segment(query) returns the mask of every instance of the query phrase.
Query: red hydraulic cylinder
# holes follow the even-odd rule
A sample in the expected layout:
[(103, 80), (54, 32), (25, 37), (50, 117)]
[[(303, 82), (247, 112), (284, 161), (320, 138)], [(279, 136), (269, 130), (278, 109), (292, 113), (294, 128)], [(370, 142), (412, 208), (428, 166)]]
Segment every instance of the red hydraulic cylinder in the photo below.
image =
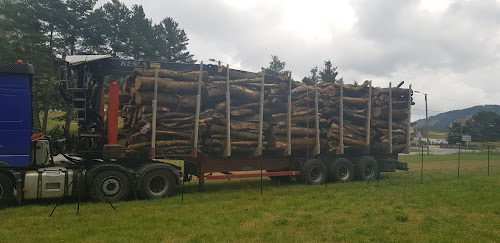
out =
[(108, 106), (107, 116), (108, 126), (108, 144), (117, 144), (118, 126), (118, 121), (119, 99), (119, 85), (115, 80), (109, 85)]

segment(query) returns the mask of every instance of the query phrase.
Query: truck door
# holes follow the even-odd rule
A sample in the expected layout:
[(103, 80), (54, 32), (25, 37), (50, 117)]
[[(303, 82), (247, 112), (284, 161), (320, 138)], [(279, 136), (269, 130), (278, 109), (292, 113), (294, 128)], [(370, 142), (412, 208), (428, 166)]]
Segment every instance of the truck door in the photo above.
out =
[[(14, 65), (0, 66), (0, 162), (4, 162), (14, 167), (29, 166), (30, 158), (30, 152), (32, 119), (31, 96), (31, 80), (33, 69), (31, 65), (27, 64), (16, 64)], [(27, 65), (32, 68), (22, 68)]]

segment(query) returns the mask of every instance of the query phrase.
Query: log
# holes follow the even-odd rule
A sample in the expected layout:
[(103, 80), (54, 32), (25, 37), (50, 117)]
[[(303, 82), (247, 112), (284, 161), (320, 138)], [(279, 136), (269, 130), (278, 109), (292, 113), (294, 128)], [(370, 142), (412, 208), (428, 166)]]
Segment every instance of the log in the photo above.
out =
[[(160, 69), (158, 75), (159, 78), (169, 78), (178, 81), (189, 81), (194, 82), (199, 81), (199, 71), (183, 72), (173, 71), (164, 69)], [(155, 77), (155, 69), (148, 69), (138, 68), (134, 70), (134, 74), (137, 76), (150, 77)], [(208, 81), (208, 72), (204, 71), (202, 74), (202, 80), (204, 81)]]
[[(316, 135), (316, 129), (314, 128), (309, 128), (309, 129), (302, 127), (292, 127), (290, 128), (291, 132), (291, 136), (301, 136), (305, 137), (309, 134), (311, 138)], [(274, 135), (287, 135), (287, 129), (276, 126), (271, 127), (271, 133)], [(327, 131), (326, 129), (320, 129), (320, 134), (326, 135)]]
[[(188, 146), (192, 145), (192, 144), (191, 140), (170, 140), (168, 141), (156, 141), (156, 146), (160, 147), (173, 146)], [(129, 149), (133, 149), (151, 146), (151, 142), (143, 142), (145, 143), (141, 143), (129, 145)]]
[[(256, 73), (241, 71), (230, 69), (229, 72), (229, 78), (237, 80), (238, 79), (255, 79), (260, 78), (260, 74)], [(217, 76), (227, 77), (227, 67), (223, 66), (220, 66), (218, 70), (219, 75)]]
[[(232, 148), (234, 146), (256, 146), (258, 145), (258, 141), (236, 141), (231, 143)], [(213, 145), (223, 147), (221, 148), (225, 147), (226, 143), (226, 141), (222, 141), (217, 139), (206, 139), (205, 145)], [(263, 145), (266, 146), (267, 146), (267, 142), (265, 141), (263, 141)]]
[[(145, 105), (141, 106), (141, 111), (143, 114), (146, 113), (152, 113), (152, 106), (150, 105)], [(168, 112), (171, 110), (167, 107), (161, 106), (157, 106), (157, 112)]]
[(251, 114), (255, 114), (257, 112), (251, 109), (230, 109), (232, 110), (230, 112), (231, 116), (233, 116), (237, 117)]
[[(158, 93), (158, 105), (176, 108), (177, 107), (183, 108), (192, 109), (196, 108), (196, 96), (192, 95), (181, 96), (167, 93)], [(153, 92), (137, 92), (135, 96), (135, 100), (136, 104), (142, 105), (151, 104), (154, 97)]]
[[(231, 96), (236, 97), (238, 97), (238, 100), (248, 100), (257, 101), (260, 97), (260, 92), (238, 85), (231, 85), (230, 88)], [(209, 85), (206, 87), (208, 94), (208, 98), (211, 99), (221, 98), (225, 98), (227, 89), (226, 85)]]
[[(175, 81), (171, 79), (167, 78), (158, 78), (158, 91), (168, 93), (176, 93), (185, 95), (186, 94), (197, 94), (198, 88), (198, 83), (194, 82), (189, 82)], [(136, 91), (154, 91), (155, 79), (154, 77), (144, 77), (138, 76), (135, 80), (135, 87)], [(205, 89), (205, 85), (206, 84), (202, 83), (202, 89)]]
[[(194, 127), (194, 123), (191, 123), (180, 125), (177, 123), (166, 123), (160, 122), (160, 126), (167, 129), (193, 129)], [(206, 127), (206, 123), (200, 123), (199, 126), (201, 130), (204, 127)]]
[[(408, 96), (408, 89), (400, 88), (392, 88), (392, 96), (403, 96), (407, 97)], [(389, 88), (381, 88), (380, 91), (380, 93), (388, 95), (389, 93)], [(407, 99), (409, 98), (405, 98)]]
[[(372, 119), (371, 122), (372, 127), (388, 128), (389, 124), (388, 121), (384, 120)], [(406, 121), (402, 121), (404, 122), (394, 122), (392, 123), (393, 129), (401, 129), (406, 130), (407, 128)]]
[[(353, 139), (347, 136), (344, 136), (343, 141), (344, 141), (344, 145), (361, 147), (365, 147), (366, 145), (365, 141), (361, 139)], [(328, 135), (329, 139), (332, 138), (338, 141), (340, 140), (340, 136), (337, 134), (333, 133), (329, 133)]]
[(366, 98), (358, 98), (348, 97), (344, 97), (344, 104), (351, 104), (363, 107), (366, 107), (368, 103), (368, 99)]
[[(238, 79), (230, 80), (229, 83), (232, 84), (248, 85), (249, 84), (258, 84), (258, 87), (260, 87), (262, 79), (260, 78), (247, 78), (243, 79)], [(228, 78), (224, 77), (220, 77), (223, 78), (221, 81), (212, 81), (211, 84), (224, 85), (225, 85), (227, 81), (225, 80)], [(270, 87), (276, 87), (276, 85), (274, 84), (265, 84), (265, 86)]]
[[(407, 109), (393, 109), (392, 112), (392, 117), (393, 121), (401, 120), (403, 119), (407, 119), (408, 116)], [(379, 115), (377, 116), (376, 117), (374, 113), (374, 118), (384, 119), (388, 119), (389, 117), (389, 110), (387, 109), (383, 109)]]
[(122, 91), (126, 93), (129, 93), (130, 88), (134, 87), (135, 77), (135, 76), (128, 75), (125, 80), (125, 81), (122, 86)]
[[(246, 104), (237, 106), (231, 106), (231, 109), (254, 109), (259, 108), (260, 104), (258, 103), (250, 103)], [(216, 111), (225, 111), (226, 107), (226, 102), (222, 102), (222, 103), (217, 104), (215, 108)], [(266, 102), (265, 103), (266, 105)]]
[[(306, 139), (300, 138), (292, 138), (291, 141), (292, 149), (295, 148), (304, 148), (308, 146), (309, 146), (310, 149), (313, 149), (316, 144), (316, 142), (315, 138)], [(282, 149), (286, 149), (287, 147), (286, 137), (278, 137), (278, 138), (275, 142), (275, 148)], [(320, 139), (320, 146), (327, 146), (328, 142), (326, 139)]]
[[(248, 140), (258, 140), (258, 131), (255, 132), (257, 133), (252, 133), (244, 131), (231, 131), (231, 138), (236, 138)], [(210, 129), (212, 136), (215, 135), (223, 135), (219, 138), (225, 138), (226, 136), (226, 129), (225, 127), (213, 124)]]
[[(292, 115), (295, 116), (303, 116), (309, 114), (314, 120), (314, 116), (315, 109), (313, 108), (306, 110), (308, 108), (304, 107), (295, 107), (299, 109), (295, 109), (295, 111), (292, 107)], [(283, 118), (287, 117), (287, 113), (277, 113), (272, 115), (273, 118)]]
[[(305, 127), (307, 122), (306, 123), (306, 119), (294, 120), (294, 118), (292, 118), (292, 121), (291, 126), (294, 127)], [(276, 122), (276, 125), (280, 127), (287, 127), (287, 121), (280, 121)], [(328, 120), (324, 119), (321, 119), (319, 120), (320, 126), (320, 128), (326, 126), (324, 125), (328, 123)], [(309, 124), (310, 128), (314, 126), (315, 119), (310, 119)]]

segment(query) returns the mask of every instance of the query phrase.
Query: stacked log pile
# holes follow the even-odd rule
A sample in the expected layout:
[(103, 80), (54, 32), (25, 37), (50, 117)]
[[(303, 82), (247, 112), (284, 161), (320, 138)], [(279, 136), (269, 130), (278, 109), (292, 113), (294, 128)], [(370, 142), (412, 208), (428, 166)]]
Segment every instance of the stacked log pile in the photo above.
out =
[[(260, 74), (233, 70), (229, 70), (229, 80), (230, 102), (226, 101), (228, 85), (227, 68), (220, 67), (217, 74), (209, 76), (207, 72), (202, 72), (200, 121), (198, 147), (203, 153), (219, 156), (228, 155), (227, 140), (227, 124), (230, 124), (231, 154), (250, 154), (256, 151), (258, 144), (262, 79)], [(389, 88), (371, 87), (371, 119), (367, 120), (369, 100), (369, 82), (365, 81), (362, 85), (318, 84), (318, 108), (319, 142), (322, 152), (337, 150), (340, 146), (341, 137), (340, 132), (341, 118), (340, 114), (341, 86), (343, 90), (343, 143), (345, 147), (367, 148), (367, 125), (370, 129), (370, 149), (387, 151), (389, 146)], [(284, 151), (287, 147), (287, 134), (290, 129), (292, 151), (312, 151), (316, 146), (315, 88), (311, 80), (306, 78), (301, 82), (290, 81), (289, 77), (276, 77), (266, 76), (264, 87), (263, 128), (263, 151)], [(156, 142), (158, 154), (187, 154), (192, 152), (195, 122), (196, 98), (200, 72), (178, 72), (160, 69), (158, 89), (158, 106)], [(133, 76), (127, 77), (120, 98), (124, 123), (121, 136), (126, 138), (126, 144), (132, 150), (148, 150), (151, 143), (152, 104), (155, 75), (154, 70), (137, 69)], [(392, 143), (394, 152), (401, 152), (406, 145), (409, 94), (408, 89), (392, 88)], [(289, 88), (291, 95), (291, 121), (288, 123), (288, 100)]]
[[(258, 147), (260, 112), (260, 100), (262, 85), (262, 78), (259, 74), (253, 73), (240, 74), (231, 72), (229, 76), (229, 92), (230, 90), (229, 114), (231, 153), (254, 153)], [(227, 76), (222, 80), (214, 80), (207, 84), (208, 95), (207, 99), (210, 102), (220, 102), (214, 108), (213, 122), (210, 127), (207, 134), (207, 138), (202, 151), (209, 154), (215, 153), (217, 154), (228, 155), (227, 146), (227, 132), (228, 116), (227, 111), (226, 92), (228, 87)], [(283, 92), (286, 85), (282, 76), (280, 80), (267, 75), (264, 91), (263, 130), (263, 148), (272, 144), (267, 141), (270, 138), (268, 134), (269, 128), (269, 118), (274, 110), (270, 109), (273, 101), (272, 96)], [(227, 73), (223, 68), (222, 72)]]
[[(184, 154), (189, 153), (192, 149), (192, 141), (194, 130), (194, 118), (196, 106), (196, 97), (198, 89), (199, 72), (178, 72), (160, 69), (158, 75), (157, 122), (156, 141), (157, 153), (162, 154)], [(152, 102), (154, 98), (155, 70), (136, 69), (133, 76), (128, 76), (123, 87), (123, 92), (128, 93), (130, 98), (124, 106), (123, 104), (122, 115), (124, 122), (122, 133), (122, 137), (126, 137), (126, 144), (133, 150), (148, 150), (151, 144), (152, 112)], [(212, 120), (212, 110), (206, 110), (200, 114), (200, 118), (199, 135), (203, 134), (207, 127), (206, 123)], [(202, 72), (202, 79), (205, 81), (209, 80), (206, 72)], [(202, 90), (206, 95), (206, 89), (203, 81), (201, 85)]]

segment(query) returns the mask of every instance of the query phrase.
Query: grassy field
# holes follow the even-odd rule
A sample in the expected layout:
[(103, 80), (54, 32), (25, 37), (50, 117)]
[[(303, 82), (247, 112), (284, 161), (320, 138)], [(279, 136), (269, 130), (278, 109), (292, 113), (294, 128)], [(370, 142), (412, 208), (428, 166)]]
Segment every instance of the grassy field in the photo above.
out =
[(49, 203), (29, 204), (0, 211), (0, 242), (52, 242), (56, 241), (101, 242), (210, 242), (222, 241), (253, 242), (271, 241), (278, 242), (310, 242), (314, 241), (343, 242), (373, 241), (378, 242), (432, 242), (500, 242), (500, 155), (492, 156), (490, 177), (486, 173), (486, 161), (483, 153), (462, 155), (460, 179), (457, 179), (457, 155), (437, 156), (425, 156), (423, 184), (420, 180), (420, 156), (402, 156), (401, 160), (409, 163), (410, 172), (389, 173), (390, 182), (385, 173), (379, 182), (358, 182), (312, 186), (293, 183), (283, 184), (264, 179), (263, 195), (260, 196), (260, 179), (244, 179), (228, 181), (208, 181), (204, 192), (198, 192), (195, 183), (185, 185), (184, 202), (180, 193), (171, 198), (153, 201), (131, 201), (114, 204), (117, 210), (113, 211), (107, 203), (82, 203), (80, 214), (76, 215), (77, 203), (67, 203), (60, 206), (52, 217), (47, 217), (55, 204)]
[(448, 134), (449, 133), (443, 132), (429, 131), (429, 138), (436, 139), (446, 139)]

